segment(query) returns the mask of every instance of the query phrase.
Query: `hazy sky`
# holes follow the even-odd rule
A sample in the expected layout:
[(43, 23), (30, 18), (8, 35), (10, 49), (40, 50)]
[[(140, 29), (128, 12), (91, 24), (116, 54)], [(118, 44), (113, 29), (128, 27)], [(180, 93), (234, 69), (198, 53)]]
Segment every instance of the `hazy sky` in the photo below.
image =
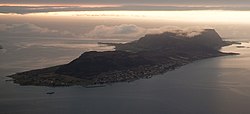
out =
[(136, 0), (138, 1), (134, 0), (1, 0), (1, 3), (7, 3), (5, 4), (11, 3), (18, 4), (16, 3), (25, 4), (79, 4), (77, 3), (84, 4), (205, 4), (222, 5), (230, 5), (241, 4), (245, 5), (246, 4), (250, 4), (250, 1), (248, 0)]
[(171, 29), (191, 27), (200, 28), (214, 28), (224, 37), (241, 37), (248, 38), (250, 31), (250, 0), (136, 0), (138, 1), (132, 0), (0, 0), (0, 37), (55, 37), (59, 38), (63, 37), (72, 38), (113, 38), (117, 39), (126, 38), (138, 38), (148, 33), (163, 32)]
[(0, 13), (17, 13), (22, 14), (29, 13), (44, 12), (67, 11), (101, 11), (106, 10), (110, 11), (121, 10), (163, 10), (167, 11), (178, 10), (238, 10), (242, 11), (242, 10), (246, 11), (250, 10), (250, 0), (152, 0), (141, 0), (137, 1), (133, 0), (1, 0), (0, 3)]
[(16, 14), (0, 14), (0, 37), (43, 37), (66, 38), (87, 38), (94, 39), (136, 39), (141, 37), (146, 34), (151, 33), (160, 33), (165, 31), (190, 28), (200, 29), (207, 28), (212, 28), (216, 29), (222, 37), (231, 38), (248, 38), (250, 31), (250, 22), (249, 24), (250, 16), (250, 11), (90, 11), (88, 12), (62, 12), (40, 13), (26, 14), (22, 15)]

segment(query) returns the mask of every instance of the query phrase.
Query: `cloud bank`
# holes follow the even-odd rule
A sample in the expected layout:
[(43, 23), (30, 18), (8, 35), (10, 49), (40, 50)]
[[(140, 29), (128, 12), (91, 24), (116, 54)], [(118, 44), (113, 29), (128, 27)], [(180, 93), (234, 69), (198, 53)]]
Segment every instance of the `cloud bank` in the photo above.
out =
[(147, 34), (157, 34), (161, 33), (166, 32), (176, 33), (177, 35), (191, 37), (197, 35), (198, 35), (206, 28), (198, 27), (194, 27), (182, 28), (175, 26), (166, 26), (155, 28), (148, 28), (142, 27), (132, 24), (125, 24), (109, 26), (105, 25), (100, 25), (96, 26), (91, 30), (88, 32), (77, 33), (66, 31), (51, 29), (33, 24), (29, 23), (21, 23), (17, 24), (0, 24), (0, 33), (2, 37), (6, 36), (19, 37), (45, 37), (66, 38), (71, 38), (92, 39), (139, 39), (139, 38), (144, 36)]
[(209, 5), (214, 4), (249, 4), (250, 2), (249, 0), (152, 0), (141, 0), (137, 1), (133, 0), (1, 0), (1, 3), (9, 4), (13, 3), (11, 4), (211, 4)]
[(84, 35), (87, 37), (92, 38), (113, 38), (117, 39), (122, 38), (133, 38), (141, 36), (143, 33), (144, 35), (145, 30), (144, 28), (136, 26), (137, 25), (129, 24), (122, 24), (120, 25), (111, 26), (101, 25), (97, 26), (92, 30), (88, 33)]
[(1, 36), (10, 36), (27, 37), (75, 37), (76, 35), (70, 32), (66, 31), (62, 31), (50, 29), (45, 27), (41, 27), (37, 25), (29, 23), (23, 23), (19, 24), (0, 24), (0, 32)]
[(117, 5), (111, 6), (113, 5), (108, 6), (110, 5), (99, 7), (95, 7), (95, 5), (91, 6), (86, 6), (82, 7), (81, 5), (77, 6), (78, 5), (69, 6), (71, 5), (51, 6), (21, 6), (8, 6), (2, 5), (2, 7), (0, 3), (0, 13), (13, 13), (20, 14), (39, 13), (54, 12), (73, 11), (181, 11), (200, 10), (225, 10), (244, 11), (250, 11), (250, 5), (231, 5), (227, 6), (221, 5), (215, 6), (217, 5), (166, 5), (140, 5), (120, 5), (122, 6)]
[(119, 25), (111, 26), (101, 25), (97, 26), (92, 30), (89, 33), (85, 34), (85, 37), (91, 38), (104, 39), (104, 38), (115, 39), (129, 38), (134, 39), (139, 38), (147, 34), (157, 34), (161, 33), (166, 32), (176, 33), (177, 35), (191, 37), (198, 35), (206, 28), (202, 27), (194, 27), (182, 28), (175, 26), (165, 26), (157, 28), (146, 28), (140, 27), (136, 25), (132, 24), (123, 24)]

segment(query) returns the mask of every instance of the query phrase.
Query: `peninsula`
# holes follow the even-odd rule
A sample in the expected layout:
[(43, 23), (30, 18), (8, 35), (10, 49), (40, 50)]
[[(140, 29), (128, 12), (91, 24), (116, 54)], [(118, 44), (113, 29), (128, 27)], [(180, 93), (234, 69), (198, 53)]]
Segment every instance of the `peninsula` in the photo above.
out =
[(23, 85), (50, 86), (62, 86), (81, 85), (86, 87), (93, 86), (100, 86), (117, 82), (128, 82), (139, 79), (144, 78), (149, 78), (154, 75), (161, 74), (166, 72), (177, 68), (197, 60), (221, 56), (231, 55), (235, 55), (237, 53), (224, 53), (219, 51), (220, 48), (224, 46), (230, 45), (234, 42), (223, 41), (219, 35), (215, 30), (211, 29), (204, 29), (200, 34), (193, 36), (188, 36), (182, 32), (182, 34), (171, 32), (167, 32), (160, 34), (150, 34), (146, 35), (138, 40), (122, 44), (108, 43), (99, 43), (103, 44), (115, 46), (116, 51), (106, 51), (102, 52), (92, 51), (84, 53), (74, 60), (67, 64), (52, 67), (48, 68), (40, 69), (19, 73), (9, 76), (13, 78), (14, 82)]

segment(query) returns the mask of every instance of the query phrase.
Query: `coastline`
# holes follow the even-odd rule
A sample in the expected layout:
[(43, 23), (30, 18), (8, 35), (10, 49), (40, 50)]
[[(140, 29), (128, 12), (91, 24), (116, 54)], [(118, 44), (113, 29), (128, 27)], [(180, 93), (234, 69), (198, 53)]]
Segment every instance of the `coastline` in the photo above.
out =
[(120, 70), (102, 73), (96, 76), (97, 78), (90, 80), (83, 79), (65, 75), (56, 74), (55, 71), (62, 65), (47, 68), (28, 71), (14, 74), (6, 77), (11, 77), (13, 82), (22, 86), (40, 86), (57, 87), (78, 86), (82, 86), (88, 88), (98, 87), (102, 87), (108, 84), (110, 84), (120, 82), (131, 82), (140, 79), (147, 78), (151, 78), (152, 76), (162, 74), (179, 68), (190, 63), (200, 60), (212, 58), (216, 57), (234, 55), (238, 55), (238, 53), (222, 53), (219, 55), (214, 55), (209, 57), (199, 58), (195, 59), (197, 60), (187, 61), (176, 57), (174, 62), (173, 60), (171, 64), (161, 64), (150, 66), (141, 66), (136, 68), (132, 68), (127, 70)]
[(67, 86), (80, 85), (86, 87), (93, 85), (98, 87), (98, 85), (102, 86), (106, 84), (110, 84), (118, 82), (129, 82), (143, 78), (149, 78), (155, 75), (162, 74), (198, 60), (201, 60), (215, 57), (231, 55), (238, 55), (238, 53), (226, 53), (218, 51), (223, 47), (228, 46), (234, 44), (238, 44), (241, 42), (229, 41), (223, 41), (217, 32), (213, 29), (205, 29), (199, 35), (191, 37), (184, 36), (169, 32), (165, 32), (160, 34), (152, 34), (146, 35), (137, 40), (123, 44), (109, 43), (97, 43), (102, 45), (105, 44), (109, 46), (111, 45), (115, 46), (115, 51), (102, 51), (104, 52), (91, 51), (85, 52), (77, 58), (66, 64), (56, 66), (42, 69), (33, 70), (25, 72), (19, 73), (9, 76), (9, 77), (13, 78), (14, 83), (22, 85), (47, 86), (55, 87), (60, 86)]

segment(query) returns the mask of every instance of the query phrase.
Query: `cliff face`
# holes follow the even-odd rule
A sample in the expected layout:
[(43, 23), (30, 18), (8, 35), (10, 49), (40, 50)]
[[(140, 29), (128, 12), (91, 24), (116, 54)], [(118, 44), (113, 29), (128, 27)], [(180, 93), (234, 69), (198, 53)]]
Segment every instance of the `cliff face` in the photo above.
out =
[(224, 43), (222, 39), (218, 33), (213, 29), (205, 29), (201, 34), (193, 37), (187, 40), (189, 40), (189, 41), (198, 45), (202, 45), (216, 49), (218, 49), (222, 47), (223, 45), (224, 47)]

